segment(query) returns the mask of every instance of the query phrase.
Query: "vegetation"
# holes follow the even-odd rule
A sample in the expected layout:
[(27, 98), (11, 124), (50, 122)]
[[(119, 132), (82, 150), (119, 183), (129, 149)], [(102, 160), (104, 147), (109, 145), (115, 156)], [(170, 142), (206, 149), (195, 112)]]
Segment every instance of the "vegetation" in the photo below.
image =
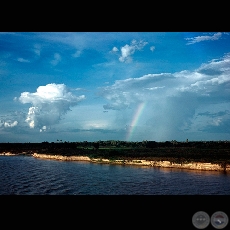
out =
[(87, 156), (91, 158), (104, 158), (112, 160), (118, 159), (123, 160), (136, 160), (140, 159), (147, 160), (166, 160), (175, 163), (203, 162), (216, 163), (220, 165), (224, 168), (230, 164), (230, 141), (195, 141), (189, 142), (188, 140), (184, 142), (178, 142), (174, 140), (163, 142), (147, 141), (137, 142), (117, 141), (113, 140), (92, 142), (85, 141), (81, 142), (64, 142), (58, 140), (57, 142), (52, 142), (50, 143), (46, 141), (41, 143), (0, 143), (0, 153), (9, 152), (19, 154), (30, 155), (35, 152), (39, 154), (50, 154), (68, 156)]

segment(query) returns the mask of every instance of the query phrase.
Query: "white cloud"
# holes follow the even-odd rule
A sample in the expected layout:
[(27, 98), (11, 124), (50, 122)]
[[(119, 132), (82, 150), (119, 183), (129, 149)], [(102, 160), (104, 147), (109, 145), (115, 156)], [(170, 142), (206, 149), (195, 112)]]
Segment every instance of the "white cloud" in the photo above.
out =
[(217, 94), (228, 97), (229, 91), (228, 85), (230, 82), (230, 54), (226, 54), (222, 59), (217, 60), (213, 60), (206, 64), (201, 65), (201, 67), (196, 70), (192, 72), (187, 71), (183, 71), (172, 74), (168, 73), (156, 74), (148, 74), (138, 78), (130, 78), (123, 80), (117, 80), (113, 85), (104, 87), (101, 88), (100, 95), (110, 101), (110, 107), (118, 108), (120, 104), (120, 108), (125, 108), (132, 103), (139, 102), (143, 100), (152, 100), (160, 97), (164, 98), (176, 96), (181, 93), (185, 92), (192, 93), (190, 92), (196, 93), (197, 96), (206, 95)]
[(51, 62), (51, 64), (55, 66), (61, 61), (61, 57), (60, 54), (56, 53), (54, 54), (54, 58)]
[(12, 121), (8, 122), (5, 122), (4, 126), (7, 127), (13, 127), (17, 126), (18, 122), (17, 121), (11, 122)]
[(10, 128), (14, 127), (18, 125), (18, 121), (10, 121), (12, 120), (4, 121), (0, 120), (0, 127)]
[(152, 52), (155, 50), (155, 46), (151, 46), (150, 49)]
[(117, 47), (113, 47), (112, 51), (114, 52), (118, 52), (119, 51)]
[(76, 58), (80, 57), (82, 53), (82, 51), (78, 50), (72, 55), (72, 56)]
[(41, 51), (41, 46), (39, 44), (35, 44), (34, 47), (34, 51), (36, 55), (40, 57)]
[(99, 95), (107, 99), (111, 103), (104, 105), (104, 109), (108, 109), (119, 110), (129, 108), (133, 104), (139, 103), (143, 101), (153, 100), (153, 89), (158, 89), (154, 97), (158, 99), (161, 93), (163, 98), (174, 94), (172, 93), (176, 90), (167, 86), (171, 80), (171, 87), (176, 84), (173, 81), (173, 75), (168, 73), (163, 73), (161, 74), (148, 74), (143, 76), (139, 78), (131, 78), (123, 80), (117, 80), (112, 86), (102, 87)]
[(83, 120), (82, 125), (86, 130), (89, 129), (101, 129), (108, 128), (108, 121), (102, 120), (103, 119), (99, 120), (94, 119), (93, 121), (86, 121), (84, 122)]
[(151, 90), (155, 90), (164, 88), (166, 86), (162, 86), (160, 87), (156, 87), (146, 88), (144, 89)]
[(70, 107), (75, 106), (81, 101), (85, 99), (85, 95), (77, 96), (73, 95), (69, 90), (64, 84), (58, 84), (52, 83), (45, 86), (38, 86), (36, 93), (23, 92), (19, 98), (19, 101), (24, 104), (29, 103), (33, 105), (29, 109), (26, 120), (25, 120), (29, 125), (31, 129), (37, 127), (41, 130), (46, 130), (48, 125), (49, 126), (57, 124), (65, 113), (70, 110)]
[[(119, 57), (119, 61), (122, 62), (130, 62), (132, 61), (132, 57), (130, 56), (134, 54), (136, 50), (142, 50), (145, 45), (149, 43), (142, 41), (137, 42), (136, 40), (132, 40), (131, 44), (130, 45), (126, 44), (125, 46), (121, 47), (121, 56)], [(112, 51), (114, 52), (118, 52), (118, 49), (115, 47), (113, 47)]]
[(19, 58), (16, 60), (22, 63), (29, 63), (30, 61), (23, 58)]
[(40, 130), (40, 132), (46, 131), (47, 127), (46, 129), (46, 126), (43, 126)]
[(221, 111), (224, 109), (219, 106), (222, 103), (229, 102), (230, 94), (229, 85), (230, 87), (230, 55), (228, 54), (218, 60), (213, 60), (208, 63), (201, 65), (198, 69), (191, 72), (185, 70), (180, 72), (172, 73), (152, 74), (148, 74), (138, 78), (131, 78), (124, 80), (118, 80), (112, 85), (100, 88), (99, 95), (106, 99), (108, 103), (104, 105), (104, 109), (109, 110), (124, 110), (122, 111), (134, 110), (140, 103), (144, 102), (147, 108), (148, 113), (144, 113), (145, 125), (146, 130), (154, 130), (151, 135), (156, 135), (152, 137), (158, 140), (157, 133), (167, 139), (173, 138), (173, 134), (179, 133), (179, 131), (196, 127), (198, 132), (201, 125), (194, 125), (198, 120), (196, 110), (203, 108), (208, 110), (207, 105), (213, 108), (215, 113), (219, 115), (206, 125), (219, 126), (223, 121), (230, 120), (230, 114), (225, 114), (225, 119), (222, 119)]
[(228, 86), (230, 82), (230, 54), (226, 54), (222, 59), (216, 59), (206, 64), (202, 64), (201, 67), (196, 70), (192, 75), (194, 76), (196, 75), (200, 77), (195, 77), (193, 78), (193, 82), (189, 82), (186, 87), (186, 91), (193, 92), (195, 92), (201, 95), (206, 95), (210, 96), (213, 94), (217, 95), (218, 93), (220, 97), (221, 98), (225, 97), (227, 99), (229, 93)]
[(188, 40), (187, 45), (189, 45), (204, 41), (211, 41), (218, 40), (222, 35), (222, 33), (218, 32), (211, 36), (199, 36), (192, 38), (185, 38), (185, 40)]
[(30, 107), (29, 110), (27, 117), (25, 121), (29, 124), (30, 128), (34, 128), (35, 127), (36, 115), (39, 114), (39, 108), (37, 107)]

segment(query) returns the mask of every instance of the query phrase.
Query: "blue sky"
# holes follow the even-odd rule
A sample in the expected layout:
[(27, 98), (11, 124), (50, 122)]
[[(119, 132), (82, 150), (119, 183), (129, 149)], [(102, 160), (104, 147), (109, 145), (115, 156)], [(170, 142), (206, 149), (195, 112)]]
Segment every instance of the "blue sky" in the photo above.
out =
[(187, 139), (195, 141), (208, 140), (230, 140), (230, 32), (224, 32), (0, 32), (0, 103), (0, 142), (29, 142), (83, 141), (113, 140), (136, 141), (150, 140), (159, 141), (183, 141)]

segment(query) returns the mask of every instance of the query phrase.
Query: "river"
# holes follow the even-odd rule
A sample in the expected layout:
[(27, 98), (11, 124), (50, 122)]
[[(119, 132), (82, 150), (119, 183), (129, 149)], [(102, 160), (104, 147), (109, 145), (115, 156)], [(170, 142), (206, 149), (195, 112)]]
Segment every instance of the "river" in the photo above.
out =
[(100, 164), (96, 163), (79, 161), (63, 161), (38, 159), (30, 156), (15, 155), (17, 156), (0, 156), (0, 195), (230, 195), (230, 173), (226, 173), (215, 171), (205, 171), (165, 168), (142, 166)]

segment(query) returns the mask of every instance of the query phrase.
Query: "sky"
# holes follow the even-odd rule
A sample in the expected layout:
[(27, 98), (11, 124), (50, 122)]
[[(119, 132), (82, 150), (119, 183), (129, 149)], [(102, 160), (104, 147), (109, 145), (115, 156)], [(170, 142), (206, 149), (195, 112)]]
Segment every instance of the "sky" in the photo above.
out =
[(52, 142), (65, 141), (70, 142), (118, 140), (123, 141), (156, 141), (161, 142), (174, 140), (179, 141), (209, 141), (230, 140), (230, 32), (220, 32), (215, 32), (0, 32), (0, 143), (11, 142), (23, 143), (32, 142)]

